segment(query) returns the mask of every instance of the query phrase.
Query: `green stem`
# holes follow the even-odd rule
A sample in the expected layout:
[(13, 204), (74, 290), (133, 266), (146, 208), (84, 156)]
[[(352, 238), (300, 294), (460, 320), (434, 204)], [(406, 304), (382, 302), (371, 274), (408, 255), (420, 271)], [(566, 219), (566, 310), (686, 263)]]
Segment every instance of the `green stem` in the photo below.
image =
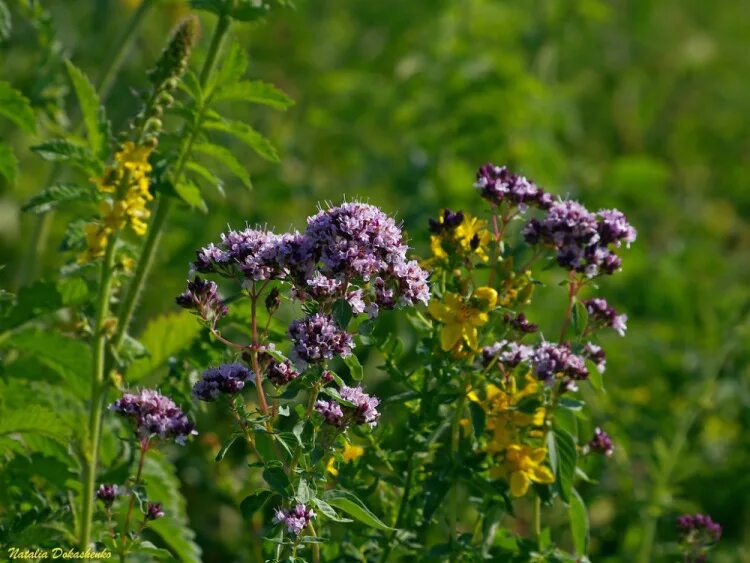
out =
[(133, 485), (130, 492), (130, 498), (124, 526), (124, 531), (122, 535), (122, 542), (120, 548), (120, 557), (124, 562), (124, 557), (126, 553), (131, 518), (136, 496), (135, 492), (135, 488), (139, 485), (141, 481), (146, 452), (148, 451), (148, 442), (146, 439), (145, 443), (141, 443), (140, 452), (140, 456), (137, 471)]
[(541, 499), (538, 495), (534, 497), (533, 510), (533, 524), (534, 536), (538, 543), (538, 547), (541, 548), (541, 530)]
[[(313, 388), (312, 392), (310, 394), (307, 407), (305, 413), (304, 418), (305, 422), (309, 420), (315, 405), (320, 389), (320, 383), (316, 383)], [(293, 475), (300, 457), (302, 450), (301, 446), (297, 444), (290, 463), (288, 473), (290, 477)]]
[[(465, 406), (468, 389), (464, 390), (457, 406), (452, 424), (451, 443), (451, 459), (454, 466), (457, 466), (456, 460), (460, 444), (460, 435), (461, 427), (460, 422)], [(459, 493), (458, 484), (454, 482), (451, 493), (452, 516), (450, 533), (451, 553), (451, 561), (455, 561), (458, 520), (460, 507), (459, 504)]]
[[(131, 48), (135, 39), (137, 31), (143, 22), (146, 14), (151, 7), (155, 4), (155, 0), (144, 0), (132, 16), (116, 48), (110, 64), (98, 83), (97, 88), (101, 100), (105, 101), (109, 94), (115, 78), (119, 72), (125, 59)], [(37, 276), (38, 262), (45, 250), (54, 216), (54, 210), (38, 217), (33, 228), (26, 251), (19, 267), (16, 279), (16, 286), (21, 287)], [(50, 171), (45, 186), (50, 186), (55, 182), (62, 169), (59, 164), (55, 164)], [(80, 130), (83, 121), (79, 119), (73, 130)]]
[[(318, 543), (313, 543), (312, 545), (313, 563), (320, 563), (320, 547)], [(310, 529), (310, 533), (315, 537), (317, 537), (317, 533), (311, 521), (308, 525)]]
[(96, 305), (97, 314), (95, 323), (93, 353), (93, 370), (91, 384), (91, 402), (89, 416), (87, 450), (85, 454), (83, 477), (83, 501), (81, 522), (80, 545), (81, 549), (85, 550), (89, 544), (94, 503), (94, 495), (103, 406), (106, 396), (105, 367), (106, 356), (105, 351), (107, 337), (105, 324), (109, 314), (109, 305), (111, 294), (117, 234), (113, 233), (108, 242), (100, 270), (99, 291)]

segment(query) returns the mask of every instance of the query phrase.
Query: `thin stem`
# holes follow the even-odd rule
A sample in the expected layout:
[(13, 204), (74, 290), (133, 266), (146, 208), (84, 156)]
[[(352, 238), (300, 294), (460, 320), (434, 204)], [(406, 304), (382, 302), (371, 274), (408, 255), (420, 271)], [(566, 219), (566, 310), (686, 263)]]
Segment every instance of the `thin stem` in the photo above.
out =
[[(313, 563), (320, 563), (320, 547), (318, 543), (313, 543), (312, 545)], [(317, 533), (314, 526), (312, 522), (308, 524), (310, 532), (313, 537), (317, 537)]]
[[(538, 545), (541, 541), (541, 499), (538, 495), (534, 497), (533, 510), (533, 525), (534, 537), (537, 539)], [(541, 545), (538, 546), (541, 548)]]
[[(307, 407), (304, 416), (305, 423), (309, 420), (315, 405), (320, 389), (320, 381), (314, 385), (309, 397)], [(293, 475), (303, 448), (298, 444), (293, 454), (289, 467), (288, 473), (290, 477)]]
[[(468, 389), (465, 388), (457, 406), (452, 424), (451, 441), (451, 459), (455, 467), (460, 443), (460, 435), (461, 427), (460, 422), (465, 406)], [(452, 518), (450, 534), (451, 552), (451, 561), (455, 561), (455, 543), (457, 539), (457, 532), (459, 512), (460, 508), (459, 503), (459, 492), (457, 483), (454, 483), (451, 492)]]
[(94, 331), (93, 358), (93, 370), (91, 382), (91, 403), (89, 415), (88, 434), (88, 450), (85, 454), (85, 464), (83, 474), (83, 499), (80, 540), (81, 548), (85, 550), (89, 543), (94, 505), (94, 491), (96, 483), (96, 471), (97, 467), (103, 405), (106, 396), (105, 367), (105, 351), (107, 337), (105, 324), (109, 315), (109, 306), (111, 295), (117, 233), (113, 233), (108, 241), (100, 271), (99, 289), (96, 306), (97, 313)]
[(406, 511), (410, 497), (412, 482), (412, 476), (414, 467), (413, 460), (413, 455), (409, 455), (407, 459), (407, 469), (405, 479), (404, 489), (400, 501), (398, 511), (394, 525), (394, 529), (388, 538), (388, 542), (383, 552), (381, 559), (381, 563), (386, 563), (394, 545), (399, 526), (402, 524)]
[(134, 482), (130, 492), (130, 499), (125, 521), (124, 525), (124, 529), (120, 551), (121, 559), (124, 558), (129, 532), (132, 513), (135, 501), (135, 488), (141, 483), (142, 474), (146, 453), (148, 450), (148, 440), (147, 440), (141, 444), (139, 462)]
[(565, 339), (567, 331), (569, 327), (577, 294), (581, 286), (575, 278), (575, 275), (572, 271), (569, 275), (568, 296), (568, 302), (561, 330), (559, 342), (563, 343)]
[(251, 295), (251, 313), (252, 335), (252, 344), (251, 361), (253, 370), (256, 376), (256, 388), (259, 408), (262, 414), (267, 414), (268, 410), (268, 406), (263, 388), (263, 381), (258, 358), (258, 351), (259, 345), (257, 325), (257, 303), (259, 296), (255, 291), (255, 282), (253, 282), (253, 287)]

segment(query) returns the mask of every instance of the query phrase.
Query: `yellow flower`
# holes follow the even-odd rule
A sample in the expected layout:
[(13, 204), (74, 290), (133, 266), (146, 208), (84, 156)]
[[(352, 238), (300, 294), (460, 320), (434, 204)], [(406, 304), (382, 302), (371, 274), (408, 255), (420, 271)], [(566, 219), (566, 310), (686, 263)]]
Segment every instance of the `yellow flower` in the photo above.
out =
[[(349, 463), (357, 459), (364, 454), (364, 447), (350, 444), (347, 441), (342, 452), (342, 456), (345, 463)], [(335, 461), (335, 457), (332, 455), (327, 464), (327, 471), (336, 477), (339, 473)]]
[(512, 496), (519, 497), (525, 495), (531, 482), (547, 484), (554, 482), (554, 477), (550, 469), (542, 465), (547, 453), (546, 447), (534, 448), (520, 444), (512, 444), (505, 451), (502, 465), (491, 469), (491, 477), (508, 477)]
[[(464, 256), (474, 255), (487, 262), (486, 246), (490, 243), (491, 236), (488, 230), (486, 221), (477, 218), (465, 213), (463, 221), (455, 228), (446, 230), (431, 237), (431, 250), (434, 258), (430, 261), (446, 261), (451, 254), (458, 253)], [(442, 215), (438, 220), (441, 225), (445, 219)]]
[[(460, 295), (453, 293), (447, 293), (442, 302), (434, 300), (430, 303), (428, 310), (432, 317), (444, 324), (441, 333), (441, 346), (444, 351), (450, 350), (463, 341), (473, 350), (478, 349), (478, 334), (477, 327), (485, 324), (490, 320), (487, 312), (495, 308), (497, 300), (497, 293), (492, 287), (482, 287), (475, 290), (468, 303)], [(478, 302), (478, 306), (474, 306), (471, 302)]]

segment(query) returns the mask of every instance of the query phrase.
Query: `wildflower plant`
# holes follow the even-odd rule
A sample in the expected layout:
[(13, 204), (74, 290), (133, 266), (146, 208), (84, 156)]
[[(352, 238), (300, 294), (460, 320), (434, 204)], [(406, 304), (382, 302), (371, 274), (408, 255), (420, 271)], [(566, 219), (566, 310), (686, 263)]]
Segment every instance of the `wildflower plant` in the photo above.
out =
[[(407, 257), (407, 242), (397, 222), (373, 205), (352, 201), (336, 207), (324, 208), (309, 218), (304, 232), (278, 233), (250, 227), (221, 234), (220, 240), (197, 251), (187, 290), (176, 298), (177, 304), (194, 312), (216, 340), (228, 347), (234, 362), (206, 369), (192, 389), (196, 400), (228, 406), (237, 427), (222, 449), (222, 457), (239, 436), (245, 440), (266, 485), (243, 500), (241, 507), (246, 517), (266, 506), (273, 507), (271, 538), (276, 545), (273, 560), (301, 557), (321, 561), (320, 542), (324, 541), (323, 524), (345, 522), (352, 517), (377, 530), (389, 529), (354, 492), (338, 487), (335, 480), (344, 464), (353, 462), (363, 454), (364, 447), (354, 442), (372, 435), (380, 420), (380, 400), (362, 387), (363, 369), (354, 353), (363, 343), (362, 336), (382, 311), (428, 303), (429, 295), (427, 272)], [(243, 342), (226, 337), (221, 321), (245, 301), (249, 306), (249, 318)], [(228, 280), (230, 291), (240, 292), (230, 305), (219, 296), (216, 282), (203, 280), (198, 274)], [(279, 340), (272, 329), (280, 314), (297, 314)], [(242, 392), (252, 389), (252, 407)]]

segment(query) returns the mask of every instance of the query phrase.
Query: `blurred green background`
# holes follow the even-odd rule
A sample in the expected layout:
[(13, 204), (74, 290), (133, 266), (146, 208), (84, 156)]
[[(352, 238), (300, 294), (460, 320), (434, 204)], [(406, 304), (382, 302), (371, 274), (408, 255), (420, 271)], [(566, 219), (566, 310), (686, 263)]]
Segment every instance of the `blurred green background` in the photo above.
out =
[[(594, 415), (616, 439), (617, 454), (601, 471), (601, 482), (585, 491), (592, 517), (592, 561), (634, 561), (652, 533), (657, 543), (650, 561), (668, 560), (677, 512), (708, 511), (725, 529), (715, 562), (750, 561), (750, 402), (747, 310), (750, 302), (750, 98), (748, 94), (750, 9), (745, 2), (676, 0), (506, 0), (380, 0), (299, 0), (294, 8), (273, 10), (265, 22), (238, 26), (233, 31), (250, 55), (252, 77), (273, 82), (297, 101), (287, 113), (240, 105), (227, 110), (262, 131), (278, 146), (283, 161), (275, 166), (235, 146), (253, 176), (253, 192), (227, 181), (225, 198), (210, 192), (208, 215), (185, 209), (174, 215), (145, 295), (138, 321), (174, 308), (171, 296), (181, 292), (194, 249), (213, 239), (226, 227), (259, 222), (281, 229), (301, 227), (318, 202), (360, 197), (400, 217), (417, 251), (425, 250), (427, 218), (446, 206), (481, 212), (482, 204), (472, 188), (474, 170), (485, 161), (508, 164), (557, 194), (579, 198), (590, 208), (619, 207), (640, 232), (636, 246), (625, 254), (623, 273), (601, 282), (601, 293), (630, 316), (628, 337), (608, 339), (607, 396), (594, 398)], [(56, 0), (40, 3), (52, 15), (47, 27), (28, 25), (33, 2), (13, 3), (14, 32), (0, 46), (2, 76), (48, 112), (37, 137), (22, 134), (3, 120), (0, 133), (14, 145), (22, 170), (14, 185), (0, 184), (0, 287), (12, 288), (36, 219), (20, 213), (20, 206), (46, 183), (50, 167), (27, 149), (65, 123), (56, 101), (63, 100), (71, 116), (76, 113), (58, 57), (68, 56), (92, 77), (100, 77), (138, 1), (75, 1)], [(134, 106), (130, 88), (144, 86), (144, 71), (156, 58), (173, 24), (189, 11), (183, 2), (159, 1), (152, 10), (115, 83), (108, 104), (114, 123), (121, 126)], [(189, 511), (201, 545), (220, 560), (245, 542), (240, 523), (225, 515), (235, 500), (208, 495), (210, 486), (195, 467), (184, 467)], [(57, 214), (41, 264), (41, 275), (52, 275), (66, 258), (56, 251), (71, 215)], [(200, 59), (215, 19), (204, 13)]]

